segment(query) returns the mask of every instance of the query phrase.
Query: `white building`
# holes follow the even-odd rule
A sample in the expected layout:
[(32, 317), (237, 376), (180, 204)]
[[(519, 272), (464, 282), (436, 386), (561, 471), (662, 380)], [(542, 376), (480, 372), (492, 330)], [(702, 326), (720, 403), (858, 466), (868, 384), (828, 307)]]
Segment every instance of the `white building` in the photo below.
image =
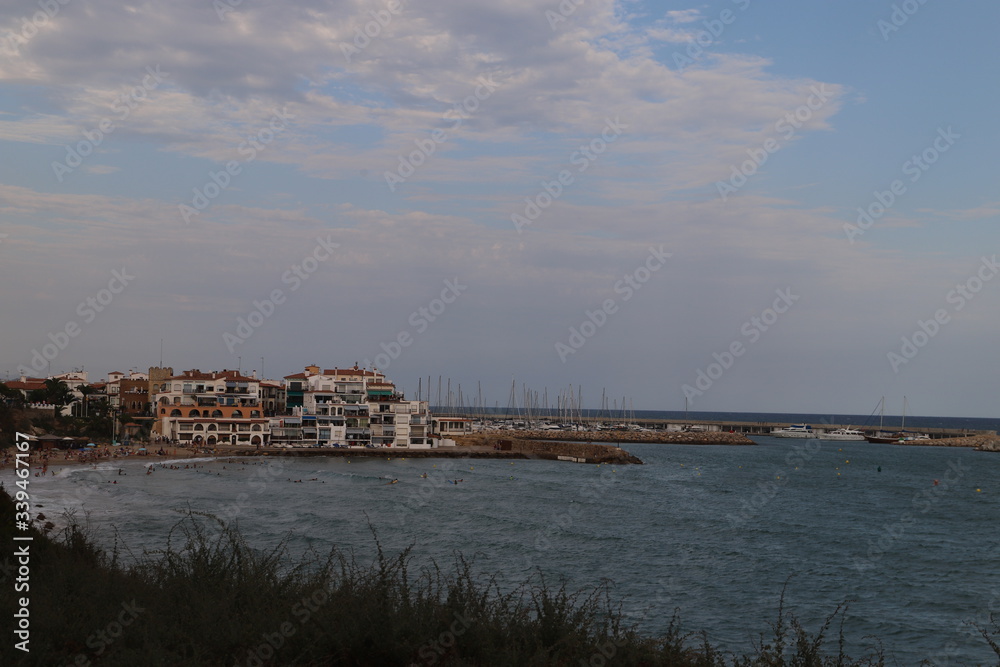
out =
[(290, 414), (273, 423), (273, 441), (301, 445), (329, 445), (399, 447), (431, 447), (429, 406), (426, 401), (407, 401), (379, 371), (358, 368), (321, 370), (316, 366), (308, 366), (302, 373), (286, 376), (286, 404)]
[(270, 421), (264, 417), (261, 404), (260, 381), (254, 377), (247, 377), (234, 370), (204, 373), (196, 369), (154, 383), (154, 408), (156, 420), (155, 433), (185, 444), (212, 446), (218, 444), (261, 446), (270, 444)]

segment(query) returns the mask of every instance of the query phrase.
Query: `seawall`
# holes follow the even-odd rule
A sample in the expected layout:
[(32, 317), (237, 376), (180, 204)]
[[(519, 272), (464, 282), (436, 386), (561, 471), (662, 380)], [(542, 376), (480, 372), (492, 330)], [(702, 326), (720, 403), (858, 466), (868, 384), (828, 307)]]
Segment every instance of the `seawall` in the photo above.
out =
[(736, 445), (756, 445), (744, 434), (719, 431), (687, 432), (679, 431), (592, 431), (520, 430), (516, 431), (502, 430), (484, 431), (460, 438), (462, 442), (474, 443), (476, 438), (499, 439), (509, 439), (516, 442), (522, 439), (537, 441), (564, 441), (604, 443), (650, 443), (673, 444)]
[(945, 438), (926, 440), (912, 440), (895, 443), (904, 446), (962, 447), (973, 448), (980, 451), (985, 451), (1000, 452), (1000, 436), (994, 433), (990, 434), (982, 434), (963, 437)]

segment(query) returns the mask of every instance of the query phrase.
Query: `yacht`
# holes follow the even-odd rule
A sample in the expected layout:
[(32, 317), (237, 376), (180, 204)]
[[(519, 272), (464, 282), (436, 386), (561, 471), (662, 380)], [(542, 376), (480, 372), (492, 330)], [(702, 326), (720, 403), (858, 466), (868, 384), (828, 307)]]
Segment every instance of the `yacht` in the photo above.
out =
[(814, 438), (818, 436), (812, 429), (811, 425), (798, 424), (794, 424), (787, 427), (779, 429), (774, 429), (769, 434), (774, 437), (793, 438)]
[(825, 440), (848, 441), (865, 441), (866, 437), (862, 431), (856, 429), (846, 428), (840, 428), (819, 435), (818, 438)]

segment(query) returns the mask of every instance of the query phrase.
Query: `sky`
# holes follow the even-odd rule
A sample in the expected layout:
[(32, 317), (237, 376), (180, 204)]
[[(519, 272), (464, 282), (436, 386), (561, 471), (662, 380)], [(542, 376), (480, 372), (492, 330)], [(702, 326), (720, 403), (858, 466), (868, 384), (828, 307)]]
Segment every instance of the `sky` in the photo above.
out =
[(906, 399), (910, 415), (997, 417), (1000, 303), (996, 113), (999, 6), (996, 2), (717, 0), (701, 3), (595, 0), (508, 0), (502, 3), (326, 0), (176, 0), (169, 3), (45, 0), (0, 6), (0, 379), (86, 369), (92, 380), (161, 363), (181, 370), (237, 368), (277, 379), (306, 367), (376, 366), (413, 398), (427, 377), (462, 386), (464, 404), (508, 405), (513, 384), (519, 404), (528, 390), (550, 400), (574, 386), (587, 407), (600, 408), (601, 396), (645, 410), (871, 413), (884, 395), (888, 412)]

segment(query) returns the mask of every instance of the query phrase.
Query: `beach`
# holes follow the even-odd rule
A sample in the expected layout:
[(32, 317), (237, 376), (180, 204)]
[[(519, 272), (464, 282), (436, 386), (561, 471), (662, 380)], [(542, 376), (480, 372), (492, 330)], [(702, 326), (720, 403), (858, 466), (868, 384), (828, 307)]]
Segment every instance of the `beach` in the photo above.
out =
[[(150, 463), (167, 460), (212, 455), (211, 450), (174, 446), (152, 448), (148, 447), (143, 452), (141, 446), (101, 446), (79, 450), (62, 450), (58, 449), (40, 450), (31, 450), (28, 459), (32, 469), (41, 468), (46, 470), (71, 465), (87, 465), (112, 462), (145, 461)], [(14, 467), (14, 449), (7, 449), (0, 461), (0, 471)]]

